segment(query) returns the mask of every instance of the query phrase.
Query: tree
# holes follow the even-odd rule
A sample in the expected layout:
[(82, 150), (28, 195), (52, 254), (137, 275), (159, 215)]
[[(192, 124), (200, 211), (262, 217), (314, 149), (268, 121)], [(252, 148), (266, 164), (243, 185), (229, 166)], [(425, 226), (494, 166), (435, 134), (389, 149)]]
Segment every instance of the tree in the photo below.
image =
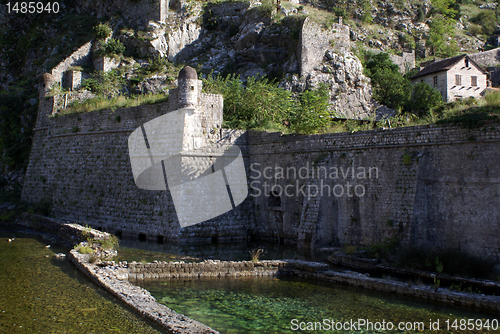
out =
[(371, 78), (373, 90), (373, 98), (379, 102), (393, 109), (401, 111), (408, 102), (411, 92), (411, 85), (410, 81), (402, 76), (399, 72), (399, 67), (392, 62), (388, 54), (384, 53), (380, 53), (378, 54), (368, 54), (365, 64), (365, 69), (364, 74)]
[(432, 47), (433, 55), (446, 58), (454, 56), (458, 52), (458, 48), (456, 42), (453, 38), (455, 34), (454, 20), (445, 17), (441, 15), (436, 15), (432, 20), (430, 24), (430, 39), (427, 44)]
[(434, 10), (448, 18), (449, 18), (457, 20), (460, 18), (461, 10), (459, 1), (455, 0), (432, 0), (431, 3)]
[(328, 101), (329, 95), (327, 87), (325, 85), (321, 85), (317, 90), (308, 90), (300, 94), (299, 99), (299, 104), (291, 116), (292, 127), (295, 133), (309, 134), (322, 131), (330, 124), (331, 119), (328, 110)]
[(408, 109), (415, 114), (420, 117), (424, 116), (430, 112), (434, 108), (442, 104), (443, 102), (441, 94), (436, 90), (431, 87), (426, 83), (422, 82), (415, 85), (414, 86), (411, 94), (411, 98), (409, 102)]

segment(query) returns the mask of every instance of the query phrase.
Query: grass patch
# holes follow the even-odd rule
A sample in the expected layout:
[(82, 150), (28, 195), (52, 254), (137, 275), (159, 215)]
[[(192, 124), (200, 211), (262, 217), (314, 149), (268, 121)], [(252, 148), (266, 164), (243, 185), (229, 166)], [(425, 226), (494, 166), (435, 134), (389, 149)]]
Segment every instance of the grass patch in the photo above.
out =
[(357, 247), (355, 246), (349, 245), (347, 245), (343, 247), (343, 251), (345, 255), (352, 255), (357, 252)]
[(118, 247), (119, 243), (119, 238), (114, 235), (110, 235), (109, 237), (101, 240), (96, 240), (101, 246), (104, 249), (110, 250), (111, 249), (115, 249)]
[(86, 100), (82, 102), (77, 102), (73, 103), (56, 115), (58, 116), (102, 110), (112, 110), (122, 108), (127, 108), (141, 105), (167, 102), (169, 96), (166, 92), (162, 94), (154, 94), (138, 95), (130, 97), (123, 96), (123, 95), (110, 99), (101, 96)]
[(93, 249), (88, 245), (80, 245), (82, 244), (78, 245), (75, 248), (79, 253), (84, 254), (90, 254), (94, 253), (94, 249)]
[(249, 251), (249, 252), (251, 256), (251, 261), (254, 262), (258, 262), (261, 256), (261, 255), (265, 253), (264, 249), (260, 248), (256, 248), (251, 251)]

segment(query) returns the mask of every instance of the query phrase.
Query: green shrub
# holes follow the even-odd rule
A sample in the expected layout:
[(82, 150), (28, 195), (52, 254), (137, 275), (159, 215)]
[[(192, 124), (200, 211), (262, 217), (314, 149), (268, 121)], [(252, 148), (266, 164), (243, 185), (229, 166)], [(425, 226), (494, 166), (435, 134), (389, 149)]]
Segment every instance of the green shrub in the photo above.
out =
[(406, 165), (410, 165), (412, 161), (412, 156), (410, 154), (406, 153), (404, 153), (402, 157), (403, 161), (403, 164)]
[(495, 31), (498, 23), (498, 21), (494, 11), (490, 10), (483, 10), (473, 18), (470, 20), (474, 23), (480, 25), (484, 34), (489, 36), (490, 35)]
[(330, 122), (330, 115), (328, 111), (328, 89), (322, 86), (316, 90), (302, 92), (298, 97), (293, 97), (291, 92), (279, 87), (277, 82), (270, 82), (265, 78), (248, 78), (245, 85), (240, 81), (239, 76), (230, 75), (224, 78), (210, 75), (204, 81), (204, 92), (220, 94), (224, 96), (224, 126), (231, 128), (248, 129), (263, 129), (284, 130), (286, 124), (294, 131), (300, 133), (314, 133), (325, 129)]
[(428, 114), (435, 108), (440, 106), (443, 102), (440, 92), (430, 87), (427, 83), (423, 82), (424, 83), (418, 83), (415, 85), (413, 87), (409, 104), (407, 109), (412, 112), (416, 115), (420, 117), (424, 116)]
[(397, 248), (399, 244), (399, 239), (395, 237), (390, 239), (389, 239), (384, 242), (376, 244), (371, 245), (366, 248), (368, 258), (369, 257), (379, 259), (387, 260), (391, 254), (395, 253), (395, 251)]
[(291, 119), (292, 124), (292, 128), (296, 133), (309, 134), (324, 131), (331, 121), (330, 114), (328, 111), (328, 91), (325, 85), (321, 85), (316, 91), (306, 91), (300, 94), (299, 99), (300, 103), (298, 107), (294, 109)]
[(168, 68), (169, 64), (168, 60), (166, 57), (162, 58), (160, 57), (156, 57), (158, 58), (149, 59), (149, 66), (143, 67), (142, 67), (136, 71), (145, 75), (146, 75), (159, 72), (160, 73), (166, 72)]
[(101, 240), (97, 240), (98, 243), (100, 243), (101, 247), (105, 249), (115, 249), (118, 247), (119, 243), (119, 238), (114, 235), (108, 235), (110, 236), (106, 238)]
[(8, 222), (12, 220), (16, 215), (16, 212), (14, 211), (7, 211), (0, 214), (0, 221), (3, 222)]
[(103, 45), (95, 51), (95, 56), (99, 57), (100, 56), (115, 56), (123, 54), (126, 48), (125, 47), (122, 42), (116, 39), (110, 39), (107, 43)]
[(251, 251), (249, 251), (249, 252), (251, 256), (251, 261), (254, 262), (258, 262), (260, 258), (260, 257), (265, 251), (261, 248), (256, 248)]
[(410, 98), (411, 92), (411, 85), (410, 81), (402, 76), (399, 71), (399, 67), (394, 64), (387, 53), (380, 53), (376, 54), (370, 53), (366, 53), (364, 59), (364, 74), (368, 76), (372, 80), (373, 94), (373, 98), (379, 102), (393, 109), (401, 111), (407, 104)]
[(492, 264), (482, 258), (463, 252), (455, 250), (443, 250), (415, 247), (408, 247), (410, 248), (399, 249), (395, 264), (400, 267), (415, 269), (468, 277), (483, 278), (491, 279), (492, 273)]
[(487, 93), (484, 98), (488, 106), (495, 107), (496, 107), (500, 106), (500, 92), (494, 92), (490, 93)]
[(343, 247), (343, 251), (345, 255), (350, 255), (354, 254), (357, 250), (357, 246), (347, 245)]
[(92, 74), (90, 78), (83, 80), (81, 86), (83, 88), (91, 91), (97, 94), (106, 96), (111, 95), (116, 95), (122, 88), (126, 81), (118, 71), (114, 70), (115, 71), (105, 72), (97, 71)]
[(479, 36), (484, 33), (481, 27), (477, 25), (471, 24), (468, 28), (469, 33), (473, 36)]
[(101, 23), (95, 26), (94, 26), (93, 30), (95, 34), (97, 39), (102, 39), (107, 38), (110, 34), (112, 30), (110, 26), (107, 23), (103, 24)]

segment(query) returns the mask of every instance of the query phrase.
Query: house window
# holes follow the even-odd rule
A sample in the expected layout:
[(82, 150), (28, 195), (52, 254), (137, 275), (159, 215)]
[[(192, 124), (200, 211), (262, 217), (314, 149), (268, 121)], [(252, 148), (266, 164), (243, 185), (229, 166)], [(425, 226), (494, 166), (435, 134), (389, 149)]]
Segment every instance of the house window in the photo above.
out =
[(190, 88), (193, 92), (194, 90), (194, 86), (191, 86)]
[(468, 67), (469, 67), (469, 61), (466, 57), (465, 62), (465, 66)]
[(434, 77), (433, 78), (433, 85), (435, 88), (438, 84), (438, 77), (436, 76)]
[(477, 76), (471, 76), (471, 86), (476, 87), (477, 85)]
[(461, 82), (461, 75), (456, 74), (455, 77), (455, 84), (456, 86), (460, 86), (462, 85)]

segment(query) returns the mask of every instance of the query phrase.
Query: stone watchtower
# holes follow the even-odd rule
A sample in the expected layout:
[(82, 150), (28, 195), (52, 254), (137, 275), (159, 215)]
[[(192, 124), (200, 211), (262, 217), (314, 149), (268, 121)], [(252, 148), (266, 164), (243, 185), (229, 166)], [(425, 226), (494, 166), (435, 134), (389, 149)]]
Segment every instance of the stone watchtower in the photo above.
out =
[(212, 132), (217, 128), (221, 127), (223, 119), (223, 100), (222, 95), (202, 93), (202, 81), (198, 79), (196, 70), (189, 66), (185, 66), (179, 73), (178, 78), (178, 88), (168, 90), (169, 94), (168, 111), (172, 111), (184, 108), (194, 108), (194, 111), (200, 119), (201, 125), (206, 133)]

